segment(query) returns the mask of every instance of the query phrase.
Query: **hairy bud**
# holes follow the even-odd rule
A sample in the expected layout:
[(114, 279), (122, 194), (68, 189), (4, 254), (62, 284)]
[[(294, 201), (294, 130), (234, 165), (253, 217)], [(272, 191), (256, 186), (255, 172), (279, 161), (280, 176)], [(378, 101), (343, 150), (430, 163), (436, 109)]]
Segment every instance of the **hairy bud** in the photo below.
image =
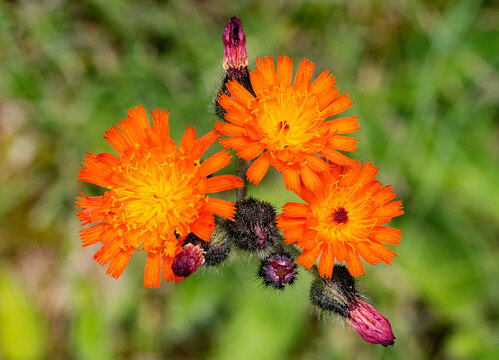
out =
[(346, 267), (342, 265), (335, 265), (333, 271), (332, 278), (316, 277), (312, 283), (310, 293), (311, 302), (318, 307), (325, 310), (333, 312), (343, 317), (365, 341), (385, 346), (394, 344), (395, 337), (393, 334), (390, 323), (387, 319), (377, 312), (373, 306), (365, 302), (355, 288), (355, 282), (353, 277), (349, 273)]
[(332, 278), (328, 278), (316, 277), (311, 284), (310, 297), (311, 302), (318, 307), (328, 311), (332, 311), (346, 318), (350, 307), (350, 305), (356, 296), (355, 282), (353, 277), (349, 273), (346, 267), (342, 265), (334, 265), (333, 274)]
[(271, 254), (262, 260), (259, 272), (260, 277), (261, 277), (266, 285), (272, 286), (277, 289), (283, 289), (285, 285), (294, 283), (296, 276), (296, 265), (290, 255), (280, 251)]
[(276, 214), (275, 210), (271, 204), (251, 198), (236, 202), (236, 208), (235, 221), (228, 223), (228, 229), (233, 241), (238, 248), (245, 250), (256, 252), (273, 247), (280, 239), (278, 230), (276, 224)]
[(228, 258), (231, 250), (231, 245), (228, 234), (228, 231), (226, 227), (226, 221), (217, 221), (216, 228), (211, 236), (210, 242), (203, 241), (193, 233), (190, 233), (183, 244), (193, 244), (201, 247), (205, 251), (204, 258), (205, 262), (204, 265), (209, 266), (216, 266)]
[(173, 273), (177, 276), (184, 277), (188, 277), (193, 273), (205, 262), (204, 255), (204, 251), (201, 246), (190, 244), (186, 244), (183, 248), (181, 252), (176, 255), (173, 261), (172, 267)]
[[(225, 71), (225, 76), (220, 91), (230, 96), (230, 94), (225, 86), (229, 80), (234, 79), (246, 88), (251, 93), (255, 96), (250, 80), (247, 66), (248, 64), (246, 46), (246, 37), (242, 27), (241, 19), (233, 17), (228, 21), (223, 34), (222, 37), (224, 48), (223, 68)], [(224, 108), (219, 105), (217, 100), (215, 103), (215, 110), (218, 116), (223, 120), (226, 112)]]

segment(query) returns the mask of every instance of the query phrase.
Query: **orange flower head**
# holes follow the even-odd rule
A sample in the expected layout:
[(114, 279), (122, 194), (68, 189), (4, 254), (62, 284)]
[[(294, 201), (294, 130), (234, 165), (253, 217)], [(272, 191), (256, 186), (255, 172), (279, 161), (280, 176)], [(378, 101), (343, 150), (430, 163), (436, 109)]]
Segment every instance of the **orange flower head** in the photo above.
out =
[(299, 191), (302, 183), (314, 192), (321, 186), (318, 174), (329, 170), (330, 164), (316, 154), (321, 155), (332, 163), (347, 165), (353, 161), (339, 151), (355, 151), (357, 139), (342, 135), (358, 130), (357, 117), (350, 117), (326, 120), (350, 107), (352, 103), (347, 94), (339, 95), (339, 90), (335, 89), (335, 78), (326, 70), (311, 83), (314, 64), (306, 59), (302, 60), (292, 85), (292, 60), (287, 57), (279, 57), (276, 72), (272, 57), (257, 60), (257, 68), (250, 73), (251, 84), (256, 96), (253, 95), (235, 80), (229, 81), (227, 88), (231, 96), (222, 93), (219, 97), (219, 103), (226, 111), (225, 119), (228, 123), (216, 123), (216, 129), (228, 137), (220, 141), (223, 146), (236, 150), (238, 156), (248, 161), (256, 159), (245, 174), (252, 183), (258, 184), (266, 173), (271, 164), (282, 173), (286, 187), (294, 191)]
[(152, 112), (153, 128), (142, 105), (130, 110), (127, 118), (106, 132), (106, 138), (120, 156), (107, 153), (87, 154), (79, 174), (79, 181), (85, 181), (110, 189), (101, 196), (90, 197), (83, 195), (77, 198), (78, 217), (83, 224), (94, 224), (80, 231), (83, 246), (101, 242), (101, 247), (94, 256), (95, 261), (101, 265), (110, 264), (106, 272), (116, 279), (120, 276), (136, 249), (147, 253), (144, 281), (145, 287), (159, 287), (161, 280), (161, 271), (166, 281), (183, 279), (174, 275), (171, 267), (174, 257), (180, 252), (185, 237), (191, 232), (208, 242), (215, 227), (213, 213), (232, 220), (235, 208), (233, 203), (209, 197), (205, 194), (241, 187), (244, 183), (234, 175), (208, 176), (229, 164), (231, 159), (226, 150), (222, 151), (201, 162), (200, 158), (207, 149), (220, 135), (215, 130), (197, 140), (193, 127), (188, 127), (178, 147), (169, 135), (168, 113), (158, 109)]
[(357, 161), (350, 166), (333, 165), (330, 170), (321, 173), (320, 176), (323, 186), (320, 190), (314, 193), (303, 187), (298, 194), (306, 203), (287, 203), (283, 208), (283, 213), (278, 216), (278, 227), (283, 230), (287, 244), (295, 243), (304, 250), (296, 261), (309, 270), (320, 256), (318, 267), (320, 276), (331, 277), (335, 261), (345, 262), (351, 275), (356, 276), (364, 274), (364, 269), (360, 257), (372, 265), (381, 261), (390, 264), (396, 254), (382, 244), (399, 244), (402, 232), (397, 229), (384, 226), (394, 217), (403, 214), (401, 201), (391, 201), (397, 196), (390, 186), (381, 187), (381, 183), (373, 179), (379, 170), (368, 162), (363, 166)]

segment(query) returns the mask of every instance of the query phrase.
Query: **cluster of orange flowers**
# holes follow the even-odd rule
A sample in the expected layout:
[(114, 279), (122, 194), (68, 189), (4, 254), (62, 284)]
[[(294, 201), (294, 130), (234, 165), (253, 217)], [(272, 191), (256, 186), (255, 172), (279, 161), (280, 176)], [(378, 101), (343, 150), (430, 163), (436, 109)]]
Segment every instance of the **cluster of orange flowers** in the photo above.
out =
[(202, 161), (203, 153), (218, 139), (225, 148), (234, 150), (237, 156), (251, 163), (246, 173), (246, 178), (257, 186), (271, 165), (282, 174), (286, 188), (298, 194), (304, 202), (286, 204), (276, 219), (287, 244), (295, 243), (303, 250), (296, 262), (309, 270), (317, 261), (320, 276), (332, 277), (334, 262), (345, 262), (351, 275), (356, 276), (365, 273), (360, 257), (371, 265), (381, 261), (389, 264), (395, 255), (385, 244), (399, 244), (401, 231), (385, 225), (394, 217), (403, 214), (401, 201), (393, 201), (396, 196), (390, 186), (383, 186), (375, 177), (378, 169), (369, 163), (355, 161), (343, 153), (355, 151), (357, 139), (346, 136), (359, 129), (357, 117), (335, 117), (353, 104), (348, 95), (335, 88), (335, 78), (326, 70), (312, 81), (314, 63), (303, 59), (292, 81), (293, 66), (290, 57), (279, 57), (276, 65), (271, 57), (256, 60), (256, 69), (249, 73), (252, 91), (235, 79), (226, 83), (227, 92), (220, 94), (218, 102), (225, 111), (225, 122), (216, 122), (214, 130), (197, 140), (195, 129), (188, 127), (178, 147), (169, 135), (168, 112), (156, 109), (152, 114), (152, 127), (142, 105), (129, 111), (128, 117), (107, 131), (106, 138), (118, 154), (87, 154), (78, 179), (109, 189), (101, 196), (89, 197), (82, 194), (77, 200), (78, 216), (83, 224), (94, 224), (80, 231), (83, 247), (97, 243), (101, 246), (94, 256), (95, 261), (102, 265), (109, 264), (106, 273), (117, 279), (121, 274), (136, 250), (147, 253), (144, 281), (145, 287), (159, 287), (161, 279), (178, 281), (171, 268), (174, 257), (180, 252), (187, 235), (193, 233), (207, 242), (215, 228), (214, 215), (233, 220), (235, 204), (206, 195), (245, 186), (243, 180), (233, 175), (210, 176), (230, 163), (232, 157), (224, 150)]

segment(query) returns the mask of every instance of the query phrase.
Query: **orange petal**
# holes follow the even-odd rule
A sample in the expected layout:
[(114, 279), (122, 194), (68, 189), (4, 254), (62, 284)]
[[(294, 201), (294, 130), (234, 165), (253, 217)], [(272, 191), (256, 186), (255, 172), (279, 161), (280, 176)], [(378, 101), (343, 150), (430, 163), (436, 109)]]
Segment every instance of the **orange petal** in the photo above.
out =
[(100, 241), (101, 234), (106, 230), (106, 228), (107, 224), (103, 223), (99, 223), (99, 224), (91, 226), (81, 230), (79, 230), (80, 236), (82, 242), (82, 246), (85, 247), (91, 245)]
[(346, 134), (354, 132), (360, 129), (358, 122), (358, 116), (351, 116), (353, 117), (348, 117), (335, 119), (328, 121), (324, 123), (328, 128), (331, 134)]
[(303, 181), (304, 185), (308, 188), (313, 192), (316, 191), (322, 187), (323, 185), (320, 179), (315, 172), (310, 169), (309, 167), (305, 166), (300, 169), (300, 174), (301, 178)]
[(326, 117), (330, 117), (342, 112), (349, 108), (353, 103), (349, 98), (348, 92), (338, 97), (325, 108), (322, 112), (322, 113)]
[(389, 249), (384, 245), (376, 241), (371, 241), (370, 244), (370, 250), (373, 254), (375, 256), (380, 260), (389, 265), (393, 260), (393, 259), (396, 255), (396, 253), (395, 253)]
[(280, 56), (278, 59), (277, 68), (277, 80), (280, 85), (284, 88), (288, 88), (290, 86), (292, 77), (292, 61), (289, 57), (285, 56), (284, 57)]
[(224, 200), (212, 198), (207, 198), (207, 204), (205, 210), (213, 213), (222, 217), (227, 218), (232, 220), (234, 216), (235, 211), (235, 207), (234, 203)]
[(306, 227), (307, 221), (308, 220), (304, 217), (289, 217), (282, 216), (284, 217), (280, 217), (279, 224), (279, 228), (283, 229), (284, 230), (287, 228), (299, 226), (304, 227)]
[(197, 140), (193, 148), (192, 153), (192, 157), (196, 159), (197, 158), (201, 158), (201, 157), (205, 152), (221, 135), (218, 131), (214, 130), (213, 130), (208, 133)]
[(236, 137), (232, 137), (221, 139), (220, 141), (221, 145), (225, 147), (226, 148), (230, 148), (237, 151), (242, 150), (254, 143), (255, 143), (255, 141), (245, 136), (234, 136)]
[(304, 235), (306, 230), (305, 227), (290, 227), (283, 230), (283, 234), (285, 239), (285, 243), (287, 244), (291, 244), (297, 242), (301, 239), (302, 239)]
[(222, 93), (219, 97), (218, 102), (227, 112), (225, 119), (230, 122), (239, 125), (245, 125), (245, 120), (251, 116), (250, 110), (236, 100)]
[(198, 223), (194, 223), (191, 227), (191, 232), (193, 233), (201, 239), (205, 241), (209, 241), (214, 230), (215, 230), (215, 227), (214, 220), (212, 224), (206, 225)]
[(225, 150), (222, 150), (207, 159), (201, 163), (200, 168), (200, 176), (207, 176), (221, 169), (226, 166), (230, 163), (232, 157), (228, 154), (229, 152)]
[(111, 144), (111, 145), (116, 151), (119, 155), (123, 155), (126, 151), (126, 150), (130, 149), (130, 145), (125, 137), (117, 127), (113, 125), (113, 126), (106, 131), (106, 136), (103, 137)]
[(367, 262), (372, 265), (377, 264), (380, 260), (378, 256), (372, 251), (371, 252), (370, 242), (366, 241), (360, 241), (356, 244), (356, 248), (357, 250), (359, 255)]
[(177, 149), (177, 152), (183, 154), (190, 154), (193, 148), (196, 141), (196, 130), (192, 127), (186, 126), (186, 129)]
[(130, 247), (126, 250), (121, 250), (112, 260), (105, 274), (107, 274), (116, 279), (118, 279), (123, 272), (135, 250), (135, 249)]
[(356, 145), (355, 145), (358, 141), (358, 139), (345, 136), (337, 135), (333, 136), (328, 139), (328, 146), (332, 147), (338, 150), (345, 151), (356, 151), (357, 149)]
[(389, 227), (381, 226), (375, 226), (372, 230), (372, 234), (370, 238), (384, 243), (396, 245), (400, 244), (400, 239), (402, 235), (402, 231), (398, 229)]
[(261, 143), (253, 141), (252, 142), (247, 144), (243, 149), (237, 152), (237, 155), (242, 158), (248, 161), (252, 160), (261, 154), (265, 149), (265, 145)]
[(333, 246), (333, 251), (338, 262), (343, 262), (347, 260), (348, 256), (346, 248), (344, 242), (341, 241), (337, 239), (335, 239), (331, 242), (332, 248)]
[(85, 181), (104, 187), (110, 188), (117, 181), (113, 181), (114, 173), (114, 169), (120, 165), (120, 159), (114, 155), (107, 153), (102, 153), (94, 155), (88, 152), (83, 162), (83, 166), (78, 175), (80, 181)]
[(292, 202), (294, 203), (289, 203), (285, 204), (282, 208), (282, 210), (285, 216), (290, 217), (306, 217), (308, 214), (310, 210), (310, 205), (302, 203), (296, 203)]
[(89, 197), (82, 194), (82, 197), (76, 197), (76, 208), (81, 208), (82, 210), (78, 211), (77, 215), (79, 219), (82, 223), (84, 225), (97, 222), (104, 220), (104, 214), (105, 210), (103, 208), (103, 196), (99, 196)]
[(300, 187), (300, 191), (298, 192), (296, 192), (298, 196), (306, 202), (310, 204), (311, 203), (316, 200), (316, 194), (315, 194), (305, 187), (303, 183)]
[(191, 225), (191, 231), (204, 241), (210, 241), (211, 236), (215, 228), (215, 223), (213, 213), (205, 208), (204, 212), (203, 212), (195, 223)]
[(311, 155), (307, 154), (306, 156), (305, 154), (306, 161), (306, 165), (316, 172), (322, 172), (327, 170), (331, 167), (330, 166), (324, 159), (316, 155)]
[(306, 268), (309, 269), (313, 266), (319, 256), (322, 249), (318, 246), (316, 246), (309, 249), (305, 249), (296, 261), (296, 263), (301, 265)]
[(122, 249), (120, 242), (114, 240), (110, 240), (103, 244), (103, 246), (94, 254), (93, 258), (97, 263), (101, 265), (105, 265), (115, 257)]
[(359, 161), (352, 161), (352, 163), (348, 166), (344, 167), (343, 172), (341, 179), (341, 183), (346, 186), (348, 187), (352, 187), (359, 181), (359, 177), (361, 172), (362, 163)]
[(264, 152), (260, 157), (258, 157), (248, 169), (246, 173), (247, 179), (252, 182), (256, 185), (258, 185), (268, 170), (270, 163), (270, 157), (268, 152)]
[(318, 152), (332, 162), (341, 165), (349, 165), (354, 161), (341, 153), (333, 149), (329, 148), (325, 148)]
[(160, 286), (161, 280), (161, 269), (160, 256), (158, 252), (154, 251), (148, 253), (145, 267), (144, 282), (144, 287), (148, 287), (157, 288)]
[(402, 209), (402, 202), (400, 201), (393, 201), (391, 202), (386, 204), (379, 208), (375, 211), (375, 216), (379, 217), (378, 225), (381, 225), (388, 222), (394, 217), (402, 215), (404, 212)]
[(268, 57), (263, 58), (263, 61), (258, 62), (259, 58), (258, 60), (257, 58), (257, 70), (261, 71), (261, 75), (262, 74), (264, 79), (270, 84), (274, 84), (276, 82), (276, 78), (275, 67), (274, 62), (272, 56)]
[(254, 96), (243, 86), (238, 82), (234, 80), (229, 80), (227, 84), (226, 85), (227, 89), (230, 93), (237, 101), (243, 105), (250, 106), (251, 102), (255, 100)]
[(286, 188), (297, 193), (300, 192), (300, 179), (298, 171), (287, 167), (286, 166), (283, 170), (283, 177), (285, 185)]
[(373, 199), (375, 200), (377, 204), (382, 205), (386, 204), (392, 200), (397, 196), (391, 186), (388, 185), (381, 188), (373, 195)]
[(300, 64), (296, 74), (293, 86), (297, 89), (305, 90), (308, 91), (310, 86), (310, 81), (313, 73), (314, 67), (314, 63), (309, 61), (308, 59), (304, 58)]
[(154, 113), (151, 111), (153, 121), (153, 125), (154, 131), (158, 135), (160, 143), (164, 143), (170, 140), (169, 131), (169, 124), (168, 120), (169, 114), (169, 110), (165, 112), (165, 110), (156, 108), (154, 111)]
[(347, 267), (350, 274), (355, 277), (361, 275), (365, 273), (362, 263), (357, 253), (353, 250), (352, 250), (350, 246), (346, 247), (348, 258), (346, 262)]
[(144, 144), (144, 139), (147, 132), (150, 128), (149, 119), (148, 121), (147, 115), (142, 105), (140, 105), (128, 110), (129, 115), (118, 124), (119, 127), (128, 141), (132, 146), (140, 145)]
[(325, 69), (313, 82), (310, 87), (310, 94), (318, 96), (318, 97), (332, 93), (334, 93), (335, 85), (335, 78)]
[(222, 175), (218, 176), (212, 177), (206, 180), (206, 193), (212, 193), (236, 188), (240, 188), (244, 186), (244, 182), (238, 177), (233, 175)]
[(321, 254), (318, 267), (319, 275), (325, 277), (331, 278), (333, 272), (334, 262), (334, 253), (332, 247), (327, 245), (323, 245), (323, 250)]
[(221, 123), (215, 122), (215, 126), (218, 131), (224, 135), (229, 136), (245, 136), (247, 135), (244, 127), (230, 123)]
[(363, 180), (361, 181), (366, 183), (374, 180), (374, 178), (378, 172), (378, 168), (372, 164), (368, 161), (363, 166), (360, 172), (359, 177)]

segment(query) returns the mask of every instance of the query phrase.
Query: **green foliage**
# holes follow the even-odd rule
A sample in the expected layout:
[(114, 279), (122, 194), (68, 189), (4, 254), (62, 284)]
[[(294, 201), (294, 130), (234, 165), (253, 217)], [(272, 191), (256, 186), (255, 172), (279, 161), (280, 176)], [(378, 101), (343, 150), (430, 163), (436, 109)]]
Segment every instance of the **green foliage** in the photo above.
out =
[(43, 358), (47, 350), (48, 340), (46, 335), (47, 325), (40, 316), (34, 303), (29, 301), (29, 296), (16, 280), (5, 269), (1, 269), (0, 280), (0, 352), (5, 359), (22, 360), (38, 359)]
[[(498, 92), (497, 11), (490, 2), (472, 1), (260, 1), (151, 1), (97, 0), (78, 2), (53, 1), (0, 2), (0, 325), (0, 359), (163, 359), (231, 358), (286, 359), (413, 358), (498, 359), (499, 269), (499, 193)], [(386, 349), (363, 343), (356, 333), (330, 319), (318, 320), (307, 299), (310, 278), (301, 271), (297, 286), (280, 293), (263, 289), (254, 278), (258, 264), (236, 255), (224, 266), (206, 271), (178, 284), (165, 284), (159, 291), (141, 288), (145, 257), (137, 255), (117, 282), (90, 260), (97, 248), (80, 248), (73, 200), (80, 190), (96, 195), (102, 190), (76, 182), (76, 175), (85, 152), (112, 151), (102, 137), (106, 129), (126, 115), (127, 109), (141, 103), (148, 109), (158, 107), (171, 108), (171, 134), (177, 141), (189, 123), (202, 135), (212, 128), (215, 116), (211, 110), (222, 78), (221, 59), (223, 52), (221, 37), (227, 19), (234, 15), (241, 18), (246, 32), (250, 67), (258, 56), (290, 54), (296, 64), (305, 56), (316, 63), (316, 75), (325, 68), (332, 71), (341, 90), (349, 92), (355, 104), (347, 114), (360, 116), (359, 149), (354, 158), (368, 159), (380, 167), (379, 180), (392, 185), (404, 203), (406, 214), (393, 222), (404, 233), (401, 245), (393, 248), (399, 255), (392, 265), (367, 266), (361, 283), (382, 313), (390, 319), (397, 339), (393, 348)], [(285, 190), (280, 175), (271, 171), (260, 185), (249, 193), (280, 206), (297, 198)]]

